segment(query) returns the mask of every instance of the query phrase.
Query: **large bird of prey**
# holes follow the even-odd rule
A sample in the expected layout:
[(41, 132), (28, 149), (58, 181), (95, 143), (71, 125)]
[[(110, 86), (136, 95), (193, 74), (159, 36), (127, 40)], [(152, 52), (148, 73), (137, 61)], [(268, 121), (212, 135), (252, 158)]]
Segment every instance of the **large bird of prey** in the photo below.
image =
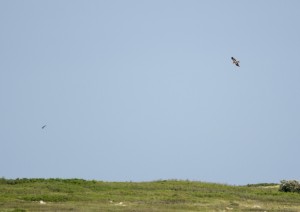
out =
[(239, 61), (237, 60), (233, 57), (231, 57), (231, 58), (233, 62), (233, 64), (234, 64), (239, 67), (241, 67), (239, 65)]
[(41, 127), (43, 128), (41, 129), (43, 129), (47, 126), (45, 125)]

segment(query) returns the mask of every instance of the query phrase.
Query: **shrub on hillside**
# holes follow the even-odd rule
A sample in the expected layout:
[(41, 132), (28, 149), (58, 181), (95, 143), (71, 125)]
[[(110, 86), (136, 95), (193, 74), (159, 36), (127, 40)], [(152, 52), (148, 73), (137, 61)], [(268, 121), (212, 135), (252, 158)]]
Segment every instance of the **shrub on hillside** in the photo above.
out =
[(282, 180), (280, 186), (279, 191), (286, 192), (296, 192), (300, 193), (300, 183), (298, 181), (294, 180), (290, 180), (286, 181), (287, 180)]

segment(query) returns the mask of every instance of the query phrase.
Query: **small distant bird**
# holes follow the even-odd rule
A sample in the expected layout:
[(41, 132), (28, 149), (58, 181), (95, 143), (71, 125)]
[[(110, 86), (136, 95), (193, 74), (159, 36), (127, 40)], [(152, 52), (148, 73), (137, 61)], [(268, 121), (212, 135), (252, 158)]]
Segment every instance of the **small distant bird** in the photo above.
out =
[(240, 61), (237, 60), (233, 57), (231, 57), (231, 58), (233, 62), (233, 64), (234, 64), (239, 67), (240, 67), (239, 64)]
[(41, 127), (43, 128), (41, 129), (43, 129), (47, 126), (45, 125)]

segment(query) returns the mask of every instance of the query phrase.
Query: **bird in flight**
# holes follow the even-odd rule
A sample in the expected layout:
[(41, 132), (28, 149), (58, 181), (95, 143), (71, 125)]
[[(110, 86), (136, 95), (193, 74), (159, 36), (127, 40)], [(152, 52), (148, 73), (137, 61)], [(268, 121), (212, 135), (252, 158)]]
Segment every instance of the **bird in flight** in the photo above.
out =
[(43, 128), (41, 129), (43, 129), (47, 126), (45, 125), (41, 127)]
[(233, 57), (231, 57), (231, 58), (233, 62), (233, 64), (234, 64), (239, 67), (241, 67), (239, 65), (239, 61), (237, 60)]

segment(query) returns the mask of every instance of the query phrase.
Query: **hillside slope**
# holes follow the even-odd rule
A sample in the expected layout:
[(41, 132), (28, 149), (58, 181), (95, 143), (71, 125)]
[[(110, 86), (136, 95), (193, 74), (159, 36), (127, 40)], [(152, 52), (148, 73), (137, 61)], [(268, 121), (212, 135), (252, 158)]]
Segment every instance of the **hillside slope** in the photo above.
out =
[(278, 185), (266, 184), (267, 185), (237, 186), (232, 186), (219, 184), (187, 181), (169, 180), (165, 180), (150, 182), (113, 182), (89, 181), (78, 179), (19, 179), (11, 180), (2, 178), (0, 181), (0, 211), (108, 211), (140, 211), (144, 212), (149, 211), (300, 211), (300, 194), (294, 193), (284, 193), (278, 191)]

